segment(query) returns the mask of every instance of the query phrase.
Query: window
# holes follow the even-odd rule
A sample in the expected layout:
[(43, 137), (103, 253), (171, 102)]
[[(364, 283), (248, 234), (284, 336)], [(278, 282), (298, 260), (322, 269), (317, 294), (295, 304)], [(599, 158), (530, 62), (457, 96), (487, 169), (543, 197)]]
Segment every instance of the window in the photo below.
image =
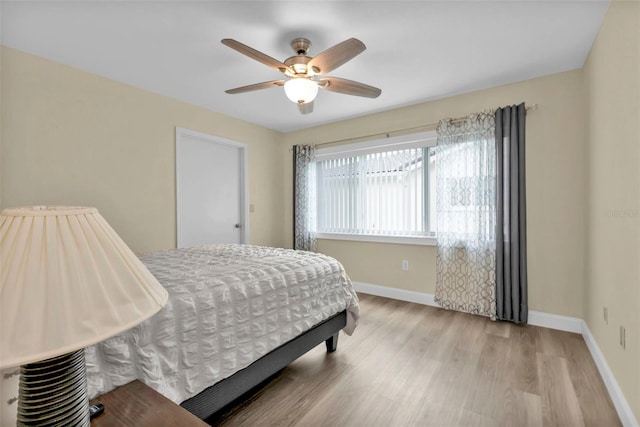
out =
[(436, 144), (436, 132), (426, 132), (418, 134), (316, 150), (315, 174), (317, 181), (317, 224), (319, 237), (340, 238), (353, 238), (359, 236), (370, 236), (366, 240), (377, 240), (381, 237), (423, 238), (435, 235), (435, 153), (432, 147)]

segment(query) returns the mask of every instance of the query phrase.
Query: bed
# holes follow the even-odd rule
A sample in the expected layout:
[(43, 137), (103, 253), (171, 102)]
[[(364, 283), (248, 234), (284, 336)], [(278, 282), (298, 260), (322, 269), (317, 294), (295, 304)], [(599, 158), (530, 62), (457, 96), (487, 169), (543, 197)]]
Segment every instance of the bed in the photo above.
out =
[(165, 396), (189, 410), (202, 419), (206, 419), (283, 368), (302, 354), (324, 341), (329, 352), (335, 350), (340, 329), (350, 335), (356, 326), (359, 315), (358, 298), (341, 264), (331, 257), (310, 252), (245, 245), (213, 245), (156, 252), (141, 256), (142, 261), (169, 292), (169, 302), (159, 313), (132, 329), (86, 349), (88, 392), (93, 398), (137, 378)]

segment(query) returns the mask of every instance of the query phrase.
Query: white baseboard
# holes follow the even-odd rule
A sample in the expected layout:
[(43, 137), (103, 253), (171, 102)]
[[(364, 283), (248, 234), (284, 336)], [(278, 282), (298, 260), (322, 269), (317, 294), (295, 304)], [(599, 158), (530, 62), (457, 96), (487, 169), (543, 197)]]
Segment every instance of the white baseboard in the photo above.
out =
[(583, 320), (578, 318), (531, 310), (529, 310), (528, 319), (528, 324), (547, 328), (576, 333), (580, 334), (582, 331), (582, 326)]
[(430, 306), (439, 307), (439, 306), (434, 300), (434, 295), (430, 294), (382, 286), (364, 283), (362, 282), (352, 282), (354, 287), (357, 292), (361, 292), (366, 294), (384, 297), (398, 300), (416, 303)]
[[(622, 423), (626, 427), (640, 427), (625, 397), (598, 346), (584, 319), (530, 310), (528, 320), (528, 324), (536, 326), (582, 334), (583, 337), (600, 373)], [(353, 286), (357, 292), (415, 303), (431, 306), (440, 307), (435, 303), (433, 294), (424, 293), (358, 282), (353, 282)]]
[[(354, 287), (357, 292), (421, 304), (436, 307), (440, 307), (434, 300), (434, 294), (418, 292), (358, 282), (353, 282)], [(528, 323), (532, 325), (576, 333), (582, 333), (582, 319), (542, 312), (529, 310), (529, 314)]]
[(582, 320), (582, 335), (608, 391), (611, 398), (622, 423), (626, 427), (640, 427), (640, 425), (626, 399), (605, 359), (586, 322)]

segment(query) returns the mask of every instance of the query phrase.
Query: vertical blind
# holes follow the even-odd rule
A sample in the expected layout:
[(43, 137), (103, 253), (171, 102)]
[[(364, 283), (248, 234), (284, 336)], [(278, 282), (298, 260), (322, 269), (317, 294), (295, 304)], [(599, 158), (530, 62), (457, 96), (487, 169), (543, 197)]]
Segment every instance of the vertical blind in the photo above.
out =
[(318, 232), (381, 235), (425, 236), (429, 234), (430, 213), (429, 204), (429, 175), (433, 173), (433, 153), (429, 147), (414, 147), (319, 160), (316, 165), (317, 185)]

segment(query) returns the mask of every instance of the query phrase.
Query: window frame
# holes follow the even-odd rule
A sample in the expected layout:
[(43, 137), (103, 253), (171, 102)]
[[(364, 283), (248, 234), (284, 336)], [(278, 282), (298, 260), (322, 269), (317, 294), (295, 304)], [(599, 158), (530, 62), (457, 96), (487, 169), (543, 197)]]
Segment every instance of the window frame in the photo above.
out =
[[(362, 155), (372, 153), (421, 147), (429, 148), (437, 146), (437, 132), (432, 130), (398, 136), (334, 146), (317, 148), (315, 154), (315, 161), (319, 162), (325, 160)], [(438, 242), (435, 233), (419, 236), (362, 234), (350, 233), (318, 232), (317, 239), (388, 243), (435, 246)], [(429, 192), (427, 191), (427, 197), (423, 197), (423, 220), (429, 226)], [(424, 169), (423, 184), (427, 189), (429, 185), (429, 166)]]

